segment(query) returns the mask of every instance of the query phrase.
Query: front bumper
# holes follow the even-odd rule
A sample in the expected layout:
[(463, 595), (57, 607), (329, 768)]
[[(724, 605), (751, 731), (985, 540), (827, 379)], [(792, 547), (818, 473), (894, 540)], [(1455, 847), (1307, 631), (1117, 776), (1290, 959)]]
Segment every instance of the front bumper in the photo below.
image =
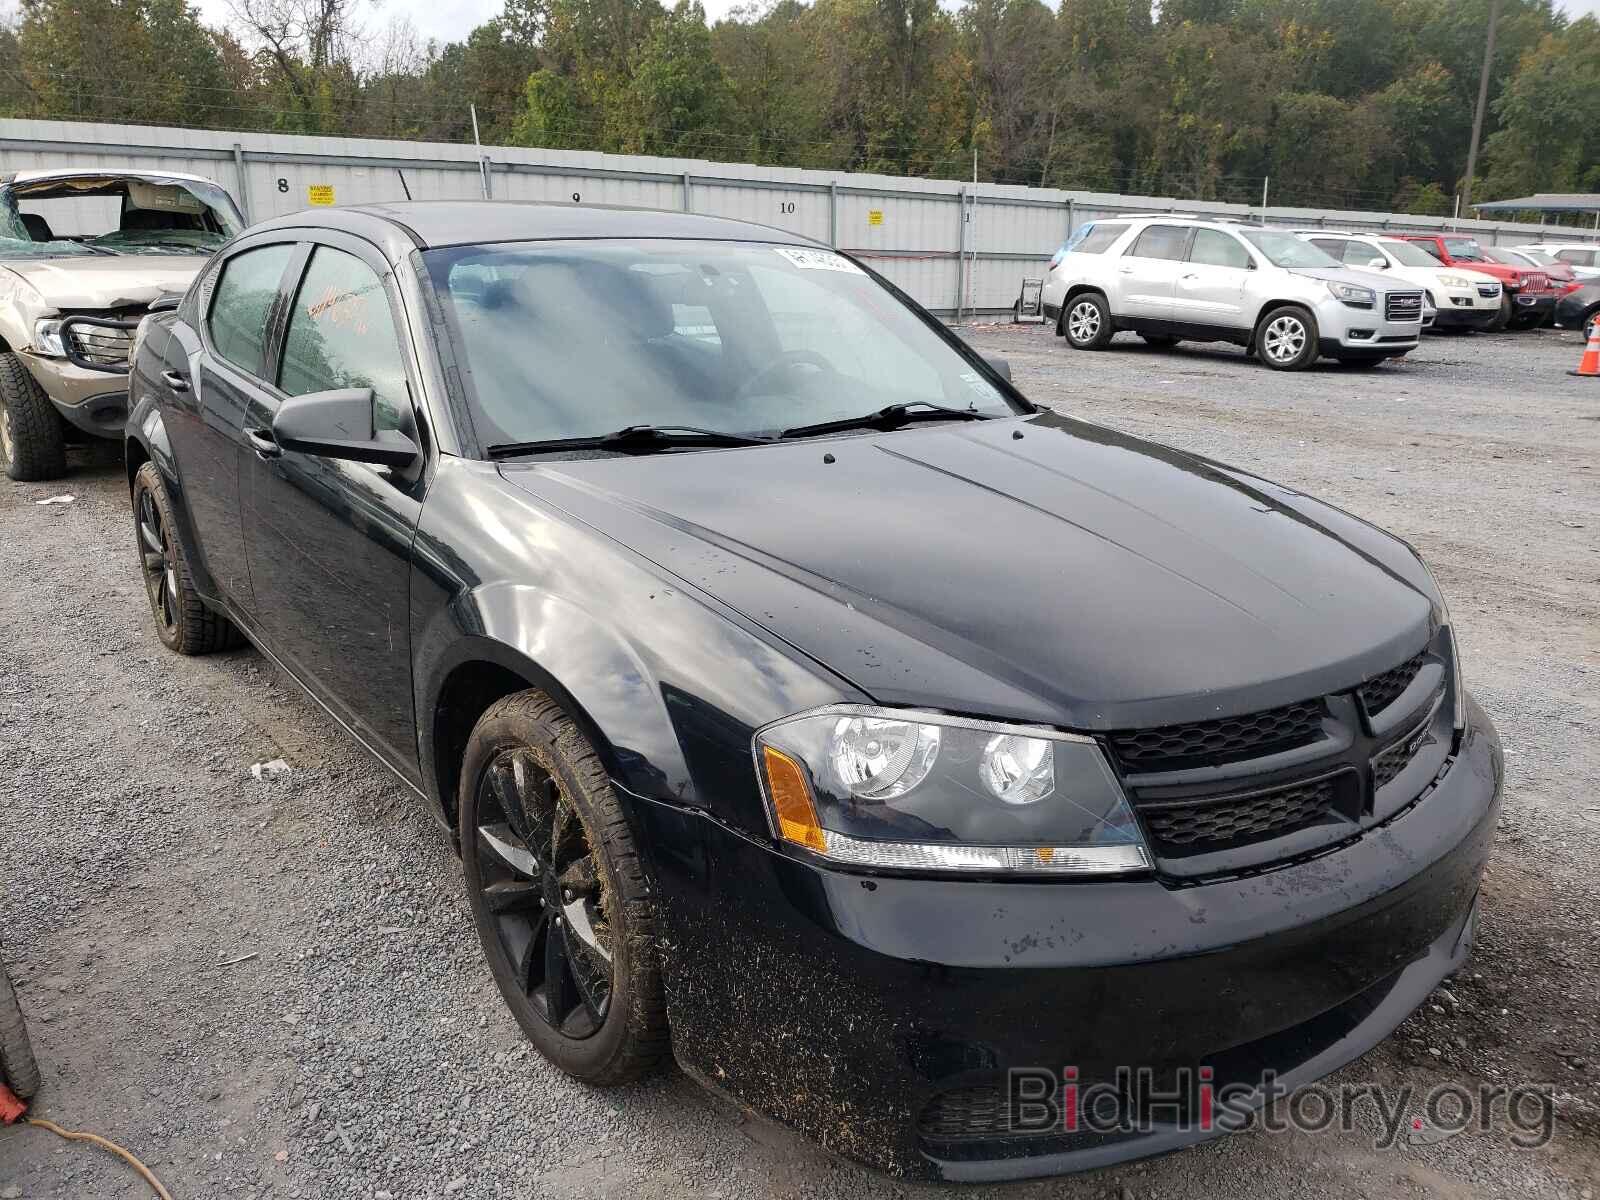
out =
[(1447, 297), (1446, 305), (1439, 308), (1435, 324), (1436, 328), (1465, 329), (1484, 329), (1493, 324), (1499, 313), (1498, 301), (1491, 307), (1461, 307), (1450, 304)]
[(1218, 1085), (1274, 1073), (1291, 1087), (1310, 1082), (1364, 1053), (1394, 1029), (1468, 952), (1468, 921), (1493, 833), (1503, 774), (1498, 740), (1486, 717), (1473, 706), (1461, 747), (1416, 802), (1383, 825), (1326, 854), (1256, 873), (1181, 886), (1169, 879), (1038, 883), (869, 876), (824, 869), (690, 812), (626, 796), (644, 838), (661, 904), (666, 982), (675, 1056), (693, 1077), (845, 1156), (898, 1176), (963, 1181), (1023, 1178), (1090, 1168), (1178, 1148), (1225, 1131), (1155, 1123), (1126, 1134), (1013, 1134), (1003, 1122), (1007, 1070), (1076, 1066), (1082, 1083), (1113, 1079), (1119, 1065), (1163, 1075), (1210, 1065)]
[(113, 374), (81, 368), (64, 359), (41, 356), (31, 352), (23, 352), (19, 356), (64, 419), (84, 433), (107, 439), (121, 439), (128, 412), (128, 378), (126, 374)]
[(1519, 293), (1511, 293), (1513, 304), (1513, 319), (1522, 322), (1532, 322), (1536, 320), (1540, 323), (1553, 317), (1557, 301), (1554, 293), (1543, 293), (1531, 295)]
[(1357, 309), (1332, 299), (1316, 305), (1319, 339), (1319, 353), (1324, 356), (1343, 357), (1385, 357), (1407, 353), (1419, 345), (1423, 322), (1420, 318), (1408, 321), (1390, 321), (1383, 316), (1381, 297), (1377, 309)]

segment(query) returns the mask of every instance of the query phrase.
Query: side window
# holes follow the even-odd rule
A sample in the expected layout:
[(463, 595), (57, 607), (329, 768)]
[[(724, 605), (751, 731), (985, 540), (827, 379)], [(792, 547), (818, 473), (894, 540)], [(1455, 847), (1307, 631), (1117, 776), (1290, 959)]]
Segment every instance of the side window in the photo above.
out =
[(211, 341), (217, 354), (231, 365), (257, 378), (265, 378), (267, 320), (283, 274), (295, 249), (291, 242), (245, 251), (223, 264), (213, 292), (207, 326)]
[(1079, 232), (1066, 248), (1079, 253), (1104, 253), (1128, 227), (1126, 223), (1115, 223), (1095, 222)]
[(1595, 256), (1595, 251), (1577, 249), (1562, 249), (1557, 251), (1555, 257), (1570, 264), (1588, 266), (1594, 264)]
[(1420, 246), (1433, 257), (1441, 262), (1444, 262), (1443, 255), (1436, 242), (1429, 240), (1413, 243)]
[(1132, 258), (1183, 260), (1185, 247), (1190, 230), (1187, 226), (1153, 225), (1146, 228), (1137, 238), (1126, 254)]
[(1353, 240), (1346, 242), (1343, 248), (1343, 261), (1353, 267), (1360, 268), (1366, 268), (1373, 259), (1385, 259), (1383, 253), (1375, 247), (1365, 243)]
[(1341, 259), (1346, 251), (1347, 240), (1338, 238), (1320, 238), (1314, 237), (1308, 240), (1314, 245), (1336, 259)]
[(410, 403), (401, 351), (385, 290), (378, 276), (361, 259), (326, 246), (316, 247), (292, 305), (279, 377), (279, 387), (291, 397), (331, 389), (368, 387), (373, 388), (377, 429), (405, 429), (411, 424), (401, 416), (409, 411)]
[(1195, 230), (1194, 241), (1188, 257), (1190, 262), (1242, 269), (1248, 268), (1250, 261), (1249, 254), (1237, 240), (1226, 234), (1215, 230), (1200, 228)]

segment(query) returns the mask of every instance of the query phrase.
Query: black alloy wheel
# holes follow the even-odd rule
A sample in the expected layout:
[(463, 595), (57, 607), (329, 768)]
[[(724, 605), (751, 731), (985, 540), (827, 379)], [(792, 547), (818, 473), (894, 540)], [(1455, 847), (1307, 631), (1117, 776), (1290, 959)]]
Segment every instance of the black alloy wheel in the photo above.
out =
[(180, 619), (176, 557), (171, 540), (171, 532), (156, 501), (154, 490), (147, 487), (139, 489), (137, 504), (137, 523), (144, 580), (153, 616), (163, 643), (174, 648), (179, 640)]
[(600, 879), (587, 831), (552, 773), (525, 747), (500, 751), (481, 778), (476, 817), (476, 856), (479, 892), (491, 918), (499, 949), (515, 981), (545, 1024), (565, 1037), (580, 1041), (594, 1035), (604, 1023), (612, 1000), (613, 933), (602, 902)]
[(635, 1081), (668, 1057), (670, 1047), (652, 893), (626, 817), (597, 752), (573, 719), (545, 693), (530, 689), (500, 699), (479, 719), (465, 749), (458, 806), (458, 828), (468, 899), (486, 959), (503, 997), (525, 1033), (545, 1058), (576, 1078), (601, 1086)]

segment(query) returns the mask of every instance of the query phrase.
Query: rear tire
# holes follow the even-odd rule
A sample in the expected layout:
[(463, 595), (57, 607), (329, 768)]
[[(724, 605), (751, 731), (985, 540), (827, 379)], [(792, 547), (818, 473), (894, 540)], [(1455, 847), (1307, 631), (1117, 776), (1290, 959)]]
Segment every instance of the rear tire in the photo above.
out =
[(1310, 366), (1318, 356), (1318, 330), (1314, 319), (1307, 310), (1291, 305), (1282, 305), (1266, 313), (1257, 326), (1254, 338), (1257, 356), (1268, 367), (1278, 370), (1300, 370)]
[(152, 614), (162, 644), (182, 655), (199, 655), (237, 647), (243, 638), (225, 615), (208, 608), (193, 586), (191, 572), (174, 524), (173, 510), (156, 464), (146, 461), (135, 475), (132, 496), (135, 540)]
[(31, 1098), (37, 1091), (41, 1081), (38, 1067), (32, 1051), (22, 1012), (13, 987), (3, 967), (0, 963), (0, 1082), (4, 1082), (17, 1097), (24, 1100)]
[(10, 479), (28, 482), (57, 478), (66, 471), (63, 422), (43, 390), (16, 354), (0, 352), (0, 458)]
[(1085, 292), (1072, 297), (1064, 306), (1060, 323), (1062, 332), (1070, 345), (1079, 350), (1099, 350), (1108, 345), (1115, 333), (1109, 308), (1104, 296), (1095, 292)]

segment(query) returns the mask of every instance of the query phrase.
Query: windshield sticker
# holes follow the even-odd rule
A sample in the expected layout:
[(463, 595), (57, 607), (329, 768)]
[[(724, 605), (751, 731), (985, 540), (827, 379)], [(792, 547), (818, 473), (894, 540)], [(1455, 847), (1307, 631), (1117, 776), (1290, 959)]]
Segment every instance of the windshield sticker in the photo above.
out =
[(774, 248), (778, 254), (788, 260), (795, 266), (802, 269), (831, 271), (863, 275), (863, 271), (857, 266), (841, 256), (830, 251), (783, 246)]
[(970, 391), (986, 400), (999, 400), (1000, 394), (996, 388), (976, 372), (962, 372), (960, 377)]

